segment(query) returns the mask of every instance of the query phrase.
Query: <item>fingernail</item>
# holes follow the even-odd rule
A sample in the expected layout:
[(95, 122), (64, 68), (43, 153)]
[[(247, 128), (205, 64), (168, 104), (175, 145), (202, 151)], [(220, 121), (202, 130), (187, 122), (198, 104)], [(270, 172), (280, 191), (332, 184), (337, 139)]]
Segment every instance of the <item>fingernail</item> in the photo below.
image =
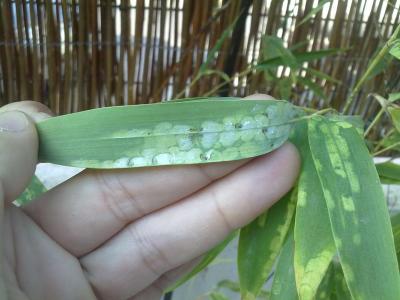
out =
[(8, 112), (0, 113), (0, 132), (18, 132), (22, 131), (26, 128), (28, 124), (28, 120), (25, 115), (21, 112), (15, 111), (10, 111)]

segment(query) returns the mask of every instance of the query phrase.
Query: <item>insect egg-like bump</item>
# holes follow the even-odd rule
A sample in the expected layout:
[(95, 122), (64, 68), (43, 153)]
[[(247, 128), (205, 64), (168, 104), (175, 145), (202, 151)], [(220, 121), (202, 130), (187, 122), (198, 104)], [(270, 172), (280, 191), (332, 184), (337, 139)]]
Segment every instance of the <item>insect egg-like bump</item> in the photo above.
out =
[(193, 143), (192, 136), (188, 134), (189, 135), (183, 134), (185, 135), (178, 135), (177, 140), (178, 146), (180, 150), (187, 151), (193, 148)]
[(199, 159), (201, 159), (200, 157), (202, 153), (202, 151), (198, 148), (194, 148), (192, 149), (186, 153), (185, 161), (188, 163), (193, 163), (198, 162)]
[(146, 166), (150, 165), (151, 161), (150, 162), (147, 158), (141, 157), (135, 157), (130, 160), (130, 165), (134, 166), (143, 167), (141, 166)]
[(246, 142), (252, 140), (256, 133), (256, 129), (257, 125), (256, 121), (251, 117), (247, 116), (243, 118), (241, 122), (242, 126), (241, 127), (241, 139)]
[(168, 122), (162, 122), (158, 124), (157, 124), (154, 129), (154, 134), (164, 134), (170, 132), (172, 128), (172, 124)]
[(129, 166), (129, 161), (131, 160), (127, 157), (123, 157), (118, 159), (113, 162), (113, 166), (116, 168), (125, 168)]
[(171, 154), (167, 153), (163, 153), (156, 155), (153, 159), (153, 163), (159, 165), (163, 165), (170, 164), (172, 159), (172, 158)]

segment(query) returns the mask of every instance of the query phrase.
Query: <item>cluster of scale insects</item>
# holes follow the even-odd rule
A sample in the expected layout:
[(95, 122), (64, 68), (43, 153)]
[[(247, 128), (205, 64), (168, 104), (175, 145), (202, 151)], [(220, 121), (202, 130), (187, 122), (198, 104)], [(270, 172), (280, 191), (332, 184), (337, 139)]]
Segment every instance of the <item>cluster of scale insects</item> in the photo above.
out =
[(269, 105), (262, 107), (262, 111), (258, 108), (246, 113), (231, 115), (219, 120), (204, 120), (199, 127), (187, 124), (174, 124), (170, 122), (162, 122), (155, 125), (153, 129), (143, 129), (139, 128), (117, 133), (112, 137), (117, 138), (141, 138), (141, 150), (129, 153), (116, 160), (102, 162), (103, 167), (120, 167), (147, 166), (177, 164), (186, 164), (230, 160), (253, 156), (268, 152), (279, 146), (287, 139), (291, 126), (283, 122), (292, 116), (292, 111), (284, 105)]

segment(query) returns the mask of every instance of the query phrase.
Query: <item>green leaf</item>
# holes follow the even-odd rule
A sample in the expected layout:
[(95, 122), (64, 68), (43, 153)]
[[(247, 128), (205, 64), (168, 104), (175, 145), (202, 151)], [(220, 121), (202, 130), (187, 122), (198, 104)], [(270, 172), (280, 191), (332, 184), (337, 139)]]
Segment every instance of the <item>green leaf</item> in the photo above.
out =
[(293, 267), (294, 253), (294, 244), (293, 231), (291, 231), (287, 238), (285, 243), (283, 247), (275, 270), (275, 274), (271, 290), (271, 295), (270, 300), (296, 300), (298, 299), (295, 281), (294, 266)]
[(341, 84), (341, 81), (338, 80), (332, 77), (325, 73), (315, 69), (311, 68), (303, 68), (305, 71), (314, 76), (321, 79), (332, 82), (337, 84)]
[[(302, 167), (299, 182), (294, 234), (295, 242), (295, 249), (294, 264), (297, 288), (300, 299), (314, 299), (320, 284), (324, 277), (327, 270), (336, 251), (336, 249), (329, 220), (329, 217), (324, 195), (313, 160), (308, 143), (303, 142), (299, 148), (302, 160)], [(307, 138), (307, 128), (304, 128), (302, 132), (296, 133)]]
[(38, 197), (40, 195), (47, 191), (46, 187), (44, 186), (37, 176), (34, 175), (30, 183), (23, 193), (14, 201), (18, 204), (17, 205), (21, 206), (26, 204)]
[(317, 293), (315, 297), (316, 300), (326, 300), (331, 299), (331, 295), (332, 295), (335, 283), (334, 278), (334, 270), (333, 263), (331, 262), (319, 287)]
[(206, 253), (202, 259), (197, 266), (193, 268), (192, 271), (187, 274), (181, 278), (171, 286), (167, 288), (164, 292), (166, 293), (176, 289), (177, 288), (194, 277), (208, 266), (226, 247), (237, 235), (237, 232), (233, 232), (235, 233), (230, 234), (225, 240), (215, 247)]
[(392, 232), (393, 232), (395, 247), (397, 253), (400, 253), (400, 213), (397, 213), (397, 214), (391, 217)]
[[(333, 291), (334, 295), (333, 299), (338, 300), (343, 300), (362, 299), (371, 299), (369, 298), (354, 298), (352, 297), (346, 282), (341, 265), (338, 263), (334, 262), (333, 264), (334, 272), (334, 289)], [(377, 298), (380, 299), (385, 299), (383, 298)]]
[(325, 100), (327, 100), (327, 97), (324, 92), (323, 88), (308, 78), (298, 77), (298, 81), (305, 86), (306, 86), (316, 94), (316, 96)]
[(222, 293), (218, 291), (212, 291), (209, 295), (210, 299), (213, 300), (229, 300), (229, 298)]
[(280, 251), (291, 223), (292, 218), (294, 213), (296, 193), (291, 191), (275, 204), (271, 208), (248, 225), (244, 227), (240, 230), (240, 234), (238, 250), (238, 267), (242, 299), (245, 300), (255, 299), (259, 293), (268, 276), (272, 270), (273, 265)]
[(296, 25), (296, 27), (298, 27), (307, 22), (315, 15), (321, 11), (323, 9), (324, 5), (330, 2), (332, 2), (332, 0), (321, 0), (316, 7), (311, 10), (301, 21), (301, 22)]
[(317, 60), (333, 55), (337, 54), (343, 51), (342, 49), (338, 49), (332, 48), (333, 49), (328, 49), (316, 51), (307, 52), (293, 53), (296, 63), (291, 62), (290, 64), (281, 57), (276, 57), (265, 60), (259, 63), (255, 68), (265, 70), (275, 68), (279, 66), (286, 66), (291, 67), (295, 66), (297, 67), (305, 62), (309, 62)]
[(400, 100), (400, 93), (391, 93), (390, 95), (389, 93), (388, 100), (390, 102), (394, 102)]
[[(291, 51), (284, 46), (283, 40), (279, 38), (274, 36), (269, 36), (267, 35), (263, 37), (262, 41), (263, 49), (262, 47), (263, 53), (262, 57), (265, 61), (257, 66), (257, 68), (272, 69), (277, 67), (281, 65), (285, 65), (290, 67), (294, 69), (298, 68), (298, 65), (296, 59)], [(269, 65), (268, 61), (274, 62), (275, 58), (282, 63), (280, 64), (273, 63)]]
[(390, 162), (385, 162), (383, 163), (379, 163), (375, 165), (375, 166), (380, 177), (380, 178), (386, 182), (395, 183), (400, 184), (400, 165)]
[(281, 100), (282, 99), (289, 99), (291, 94), (292, 88), (292, 79), (289, 77), (285, 77), (287, 78), (281, 78), (278, 82), (279, 92)]
[[(231, 291), (236, 293), (240, 293), (240, 284), (237, 282), (230, 280), (221, 280), (217, 285), (217, 289), (227, 289)], [(269, 299), (269, 295), (270, 295), (269, 291), (263, 290), (261, 290), (257, 299)]]
[(224, 100), (197, 100), (177, 102), (101, 108), (48, 119), (37, 124), (40, 144), (39, 149), (40, 161), (85, 168), (117, 168), (204, 163), (235, 160), (260, 155), (274, 150), (287, 140), (294, 118), (298, 109), (286, 101), (264, 100), (240, 100), (228, 98)]
[(229, 280), (222, 280), (217, 284), (217, 288), (219, 289), (224, 288), (234, 292), (240, 292), (240, 286), (238, 282), (236, 282)]
[(223, 32), (220, 36), (215, 44), (215, 45), (208, 54), (205, 62), (200, 66), (199, 71), (200, 76), (204, 73), (205, 73), (212, 61), (216, 59), (216, 55), (223, 45), (223, 44), (227, 37), (231, 34), (238, 19), (238, 16)]
[(395, 130), (387, 136), (383, 138), (379, 144), (384, 148), (391, 147), (391, 151), (395, 151), (400, 152), (400, 133), (396, 130)]
[(387, 108), (392, 120), (394, 126), (399, 133), (400, 131), (400, 108), (396, 107), (393, 107), (391, 106)]
[(398, 39), (394, 41), (394, 43), (389, 52), (391, 55), (400, 60), (400, 39)]
[(333, 114), (329, 114), (329, 120), (338, 122), (339, 126), (344, 124), (342, 123), (344, 122), (350, 124), (355, 128), (361, 137), (363, 137), (364, 131), (364, 122), (361, 116), (355, 115), (343, 115)]
[[(374, 66), (369, 75), (367, 78), (367, 81), (372, 79), (381, 73), (388, 69), (388, 67), (391, 63), (393, 61), (393, 57), (391, 55), (387, 54), (385, 54), (379, 62), (375, 65)], [(370, 57), (376, 57), (376, 56), (379, 52), (379, 47), (376, 52)]]
[(400, 279), (389, 216), (383, 191), (371, 156), (362, 138), (350, 124), (334, 122), (322, 117), (315, 117), (309, 120), (309, 141), (314, 162), (323, 190), (327, 206), (333, 234), (346, 281), (354, 299), (397, 299), (400, 294)]
[(225, 73), (221, 71), (215, 70), (206, 70), (201, 74), (204, 75), (215, 75), (213, 74), (217, 75), (222, 78), (225, 82), (229, 83), (231, 80), (229, 76)]

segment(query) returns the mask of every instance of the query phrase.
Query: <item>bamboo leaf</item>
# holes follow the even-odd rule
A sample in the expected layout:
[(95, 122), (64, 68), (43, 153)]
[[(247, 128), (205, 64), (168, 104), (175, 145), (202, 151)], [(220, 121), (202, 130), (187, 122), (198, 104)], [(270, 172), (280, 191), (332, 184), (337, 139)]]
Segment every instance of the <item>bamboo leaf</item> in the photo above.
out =
[(244, 300), (250, 300), (256, 298), (272, 269), (274, 263), (281, 249), (290, 226), (295, 207), (296, 192), (291, 191), (275, 204), (271, 208), (248, 225), (240, 230), (240, 234), (238, 250), (238, 268), (242, 298)]
[(237, 236), (237, 232), (233, 232), (235, 233), (230, 234), (225, 240), (206, 253), (202, 259), (197, 266), (193, 268), (191, 272), (190, 272), (181, 278), (171, 286), (167, 288), (164, 292), (166, 293), (174, 290), (186, 282), (190, 280), (196, 276), (196, 275), (202, 271), (220, 254), (233, 239)]
[[(296, 143), (301, 154), (302, 162), (302, 168), (299, 180), (298, 191), (298, 199), (297, 203), (294, 234), (295, 242), (295, 248), (294, 263), (296, 282), (298, 293), (300, 299), (314, 299), (320, 284), (324, 277), (327, 270), (336, 251), (335, 245), (332, 234), (327, 207), (325, 201), (324, 195), (313, 160), (308, 143)], [(297, 132), (297, 135), (307, 137), (307, 127), (303, 126), (302, 130)]]
[(334, 274), (334, 289), (333, 291), (334, 295), (333, 299), (338, 300), (349, 300), (354, 299), (351, 295), (351, 294), (347, 285), (343, 272), (343, 270), (340, 264), (335, 262), (334, 264), (333, 262)]
[(332, 2), (332, 0), (321, 0), (316, 7), (311, 10), (303, 19), (300, 23), (298, 23), (296, 27), (298, 27), (307, 22), (315, 15), (321, 11), (327, 3)]
[(205, 62), (200, 66), (199, 71), (200, 76), (202, 75), (201, 74), (205, 73), (212, 61), (215, 60), (216, 55), (223, 45), (223, 44), (226, 39), (232, 32), (237, 22), (238, 18), (236, 18), (223, 32), (220, 36), (215, 44), (215, 45), (208, 54)]
[(103, 108), (47, 119), (37, 124), (40, 144), (39, 149), (39, 157), (41, 161), (78, 167), (101, 168), (120, 168), (201, 163), (235, 160), (263, 154), (276, 149), (287, 140), (297, 109), (286, 101), (260, 100), (240, 100), (230, 98), (223, 100), (197, 100), (177, 102)]
[(400, 213), (397, 213), (397, 214), (391, 217), (392, 232), (393, 232), (395, 247), (397, 253), (400, 254)]
[(263, 61), (258, 64), (256, 68), (265, 70), (275, 68), (279, 66), (297, 67), (303, 63), (321, 59), (329, 56), (337, 54), (343, 51), (342, 49), (338, 49), (332, 48), (333, 49), (328, 49), (316, 51), (307, 52), (293, 53), (292, 55), (296, 62), (290, 62), (286, 60), (281, 57), (274, 57)]
[(387, 108), (392, 120), (394, 126), (399, 133), (400, 131), (400, 108), (396, 107), (389, 106), (388, 108)]
[(209, 295), (210, 299), (213, 300), (229, 300), (229, 298), (222, 293), (218, 291), (212, 291)]
[(308, 78), (298, 77), (297, 80), (302, 84), (305, 86), (306, 86), (315, 93), (315, 95), (322, 99), (327, 100), (327, 97), (324, 92), (323, 88)]
[(291, 231), (283, 247), (275, 270), (275, 274), (271, 290), (271, 295), (270, 300), (296, 300), (298, 299), (295, 281), (294, 267), (293, 263), (294, 257), (294, 244), (293, 231)]
[(217, 70), (206, 70), (201, 74), (204, 75), (215, 75), (213, 74), (217, 75), (222, 78), (225, 82), (230, 83), (231, 80), (229, 76), (225, 73), (221, 71)]
[(344, 122), (332, 122), (322, 117), (315, 117), (309, 120), (309, 141), (314, 162), (323, 190), (336, 246), (347, 284), (354, 299), (397, 299), (400, 294), (400, 279), (388, 211), (380, 182), (371, 157), (361, 137), (351, 125)]
[(23, 193), (15, 200), (16, 204), (21, 206), (26, 204), (38, 197), (40, 195), (47, 191), (46, 187), (43, 184), (38, 177), (34, 175), (30, 183)]
[(333, 263), (331, 262), (319, 287), (317, 293), (315, 297), (316, 300), (326, 300), (331, 299), (331, 296), (333, 292), (335, 282), (334, 279), (334, 270)]
[[(274, 36), (265, 35), (262, 40), (263, 46), (262, 48), (263, 52), (263, 57), (264, 61), (258, 64), (256, 67), (266, 70), (272, 69), (277, 67), (281, 65), (285, 65), (290, 67), (294, 69), (298, 67), (298, 64), (292, 52), (283, 45), (283, 41), (279, 38)], [(275, 63), (277, 59), (281, 63), (279, 64)]]
[(390, 162), (383, 162), (385, 163), (380, 163), (375, 165), (376, 168), (379, 175), (381, 179), (382, 182), (382, 180), (388, 183), (395, 183), (400, 184), (400, 165)]
[(303, 68), (305, 71), (314, 76), (321, 79), (332, 82), (336, 84), (341, 84), (341, 81), (334, 78), (325, 73), (315, 69), (311, 68)]
[[(226, 280), (228, 279), (220, 281), (217, 285), (217, 289), (226, 289), (231, 291), (232, 292), (236, 293), (240, 293), (240, 286), (239, 282), (231, 281), (233, 280)], [(261, 290), (257, 299), (269, 299), (270, 294), (269, 291), (263, 290)]]
[(390, 102), (394, 102), (400, 100), (400, 93), (391, 93), (390, 95), (389, 93), (388, 100)]
[(393, 45), (390, 49), (389, 53), (396, 58), (400, 60), (400, 39), (398, 39), (394, 41)]

